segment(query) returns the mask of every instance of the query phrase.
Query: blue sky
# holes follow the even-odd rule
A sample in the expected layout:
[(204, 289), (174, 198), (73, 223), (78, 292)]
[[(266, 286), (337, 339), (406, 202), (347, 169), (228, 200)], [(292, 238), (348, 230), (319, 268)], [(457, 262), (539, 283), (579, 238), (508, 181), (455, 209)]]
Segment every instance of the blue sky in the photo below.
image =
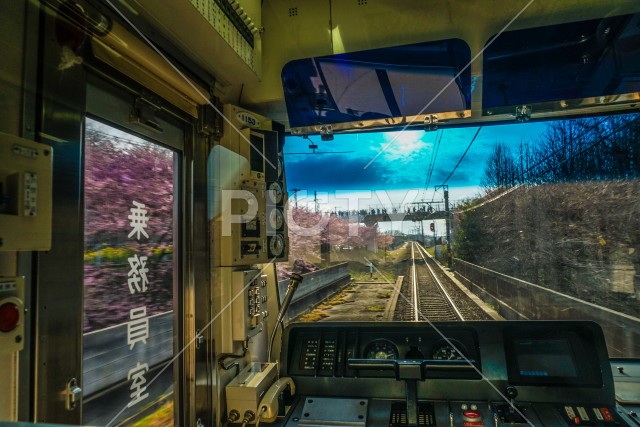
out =
[[(385, 189), (394, 203), (399, 203), (410, 189), (418, 192), (416, 201), (423, 199), (430, 200), (434, 197), (434, 186), (443, 183), (463, 154), (478, 128), (444, 129), (429, 188), (425, 190), (426, 178), (436, 140), (441, 132), (405, 131), (334, 135), (334, 141), (322, 142), (319, 136), (311, 136), (311, 140), (319, 146), (317, 152), (340, 151), (354, 151), (350, 153), (305, 155), (286, 154), (293, 152), (310, 152), (309, 141), (299, 137), (287, 137), (285, 146), (285, 164), (288, 189), (298, 188), (304, 190), (298, 193), (299, 201), (303, 200), (305, 191), (309, 194), (308, 198), (313, 199), (313, 192), (318, 191), (324, 205), (322, 210), (331, 209), (336, 203), (331, 196), (337, 191), (344, 193), (363, 193)], [(521, 141), (535, 142), (549, 123), (517, 123), (512, 124), (484, 126), (469, 151), (448, 182), (451, 200), (458, 200), (472, 197), (480, 192), (479, 184), (484, 172), (486, 161), (496, 142), (502, 142), (509, 145), (515, 154)], [(369, 167), (365, 167), (383, 148), (386, 144), (390, 144)], [(378, 199), (368, 202), (364, 199), (360, 204), (378, 205)], [(436, 195), (435, 200), (443, 198)]]

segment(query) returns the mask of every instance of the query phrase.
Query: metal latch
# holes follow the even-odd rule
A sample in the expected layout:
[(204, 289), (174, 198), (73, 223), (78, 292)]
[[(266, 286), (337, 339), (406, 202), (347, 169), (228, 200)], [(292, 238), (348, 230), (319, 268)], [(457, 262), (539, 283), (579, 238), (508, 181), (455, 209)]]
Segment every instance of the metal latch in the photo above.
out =
[(78, 386), (76, 378), (72, 378), (67, 384), (66, 391), (66, 409), (69, 411), (73, 411), (82, 398), (82, 389)]
[(161, 102), (150, 97), (139, 96), (136, 99), (130, 113), (130, 122), (146, 128), (155, 132), (162, 133), (163, 129), (156, 117), (156, 113), (161, 109)]
[(205, 339), (200, 330), (196, 330), (195, 343), (195, 345), (196, 349), (200, 349)]
[(522, 105), (516, 107), (515, 117), (516, 121), (521, 122), (526, 122), (530, 120), (531, 118), (532, 111), (532, 107), (529, 105)]
[(427, 115), (429, 116), (425, 116), (424, 123), (424, 131), (426, 132), (430, 132), (437, 131), (438, 127), (438, 117), (435, 115)]

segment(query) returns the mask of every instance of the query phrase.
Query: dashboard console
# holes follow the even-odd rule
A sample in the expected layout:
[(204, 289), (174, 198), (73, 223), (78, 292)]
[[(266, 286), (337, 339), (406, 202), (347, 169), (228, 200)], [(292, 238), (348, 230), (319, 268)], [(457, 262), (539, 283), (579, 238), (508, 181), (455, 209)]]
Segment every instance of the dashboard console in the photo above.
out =
[(392, 322), (299, 323), (287, 326), (283, 339), (280, 375), (292, 378), (296, 385), (297, 402), (283, 422), (289, 426), (344, 425), (380, 426), (409, 425), (434, 426), (501, 426), (522, 425), (545, 426), (626, 426), (628, 417), (616, 410), (613, 380), (602, 329), (596, 323), (577, 321), (492, 321), (488, 322), (448, 322), (444, 323)]

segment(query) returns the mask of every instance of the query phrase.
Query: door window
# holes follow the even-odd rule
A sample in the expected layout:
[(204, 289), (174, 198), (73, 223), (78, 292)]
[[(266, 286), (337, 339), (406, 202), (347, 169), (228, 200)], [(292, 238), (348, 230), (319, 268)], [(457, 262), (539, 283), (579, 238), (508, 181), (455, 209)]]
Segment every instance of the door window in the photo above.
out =
[(85, 125), (84, 199), (85, 203), (83, 379), (83, 423), (91, 425), (174, 425), (173, 357), (174, 353), (174, 291), (177, 287), (177, 259), (175, 255), (177, 153), (147, 139), (143, 139), (96, 120), (87, 118)]

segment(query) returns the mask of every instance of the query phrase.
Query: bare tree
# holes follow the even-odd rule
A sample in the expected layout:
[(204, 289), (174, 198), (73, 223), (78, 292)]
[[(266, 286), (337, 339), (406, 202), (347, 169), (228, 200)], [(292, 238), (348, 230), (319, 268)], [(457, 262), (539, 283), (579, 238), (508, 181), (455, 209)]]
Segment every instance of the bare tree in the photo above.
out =
[(481, 181), (481, 185), (488, 190), (492, 190), (498, 188), (506, 188), (511, 187), (517, 184), (519, 175), (517, 165), (510, 148), (503, 143), (498, 142), (494, 147), (494, 149), (487, 161), (485, 168), (484, 175)]

